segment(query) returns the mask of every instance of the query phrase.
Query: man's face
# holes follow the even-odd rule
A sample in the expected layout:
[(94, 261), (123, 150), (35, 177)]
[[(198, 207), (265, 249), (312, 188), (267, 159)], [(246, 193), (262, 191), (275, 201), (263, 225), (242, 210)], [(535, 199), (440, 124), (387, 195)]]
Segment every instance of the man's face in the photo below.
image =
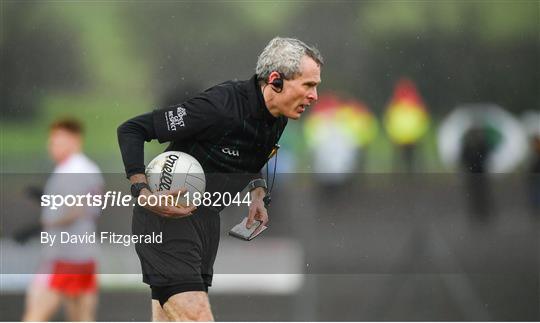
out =
[(289, 80), (284, 80), (283, 91), (275, 96), (276, 104), (281, 115), (285, 116), (292, 119), (299, 119), (301, 115), (309, 105), (313, 103), (318, 99), (317, 88), (318, 84), (321, 82), (320, 73), (320, 67), (314, 60), (307, 56), (304, 56), (301, 61), (300, 68), (300, 74)]
[(54, 129), (49, 133), (48, 147), (48, 151), (50, 156), (53, 160), (57, 164), (63, 161), (67, 158), (73, 153), (79, 149), (80, 145), (80, 136), (76, 134), (70, 132), (64, 129)]

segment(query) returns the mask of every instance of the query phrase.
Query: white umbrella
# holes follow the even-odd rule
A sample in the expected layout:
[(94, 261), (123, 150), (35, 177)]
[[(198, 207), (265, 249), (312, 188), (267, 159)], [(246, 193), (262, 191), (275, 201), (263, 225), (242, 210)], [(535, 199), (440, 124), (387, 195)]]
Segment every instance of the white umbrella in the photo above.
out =
[(516, 169), (526, 156), (527, 150), (527, 142), (526, 135), (519, 121), (515, 119), (512, 115), (499, 106), (494, 104), (468, 104), (466, 105), (458, 106), (449, 116), (444, 119), (439, 129), (438, 136), (438, 147), (440, 156), (443, 162), (447, 167), (455, 169), (459, 164), (461, 153), (463, 146), (463, 138), (469, 130), (480, 125), (489, 126), (497, 130), (501, 136), (501, 140), (499, 143), (489, 155), (487, 161), (487, 168), (490, 173), (503, 173), (510, 172)]

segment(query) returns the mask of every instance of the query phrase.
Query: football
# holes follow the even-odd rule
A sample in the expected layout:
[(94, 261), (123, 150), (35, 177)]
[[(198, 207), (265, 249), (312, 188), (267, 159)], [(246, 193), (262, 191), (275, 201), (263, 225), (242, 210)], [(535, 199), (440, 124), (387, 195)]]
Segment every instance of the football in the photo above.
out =
[(152, 192), (171, 190), (182, 188), (186, 188), (191, 195), (196, 192), (204, 193), (206, 181), (203, 169), (199, 162), (192, 156), (183, 152), (177, 151), (167, 151), (154, 158), (148, 165), (146, 169), (146, 174), (147, 180)]

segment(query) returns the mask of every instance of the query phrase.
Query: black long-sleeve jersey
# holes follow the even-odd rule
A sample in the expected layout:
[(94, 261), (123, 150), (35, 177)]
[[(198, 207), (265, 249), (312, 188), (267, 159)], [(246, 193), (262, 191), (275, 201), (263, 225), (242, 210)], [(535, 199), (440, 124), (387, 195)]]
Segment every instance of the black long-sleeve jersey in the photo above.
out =
[(258, 174), (269, 158), (287, 123), (287, 118), (282, 116), (276, 118), (270, 114), (267, 108), (256, 75), (245, 81), (229, 81), (215, 86), (181, 104), (172, 106), (141, 115), (127, 121), (118, 128), (118, 138), (127, 177), (145, 172), (143, 142), (158, 139), (160, 143), (171, 142), (166, 150), (182, 151), (191, 155), (199, 161), (207, 175), (207, 191), (230, 191), (248, 183), (242, 180), (229, 188), (227, 183), (231, 184), (231, 177), (224, 174), (232, 174), (247, 175), (243, 178), (252, 178)]

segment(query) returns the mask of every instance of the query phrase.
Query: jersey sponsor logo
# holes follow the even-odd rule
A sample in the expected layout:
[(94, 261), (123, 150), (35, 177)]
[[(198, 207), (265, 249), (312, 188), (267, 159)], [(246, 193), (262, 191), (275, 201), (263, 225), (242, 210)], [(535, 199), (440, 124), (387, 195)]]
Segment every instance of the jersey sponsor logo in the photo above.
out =
[(185, 123), (183, 119), (187, 114), (186, 109), (182, 107), (177, 107), (176, 114), (175, 116), (175, 111), (169, 111), (165, 113), (165, 117), (167, 122), (167, 126), (169, 131), (176, 131), (178, 126), (179, 127), (184, 127)]
[(238, 157), (239, 157), (239, 150), (235, 149), (231, 149), (231, 148), (226, 147), (221, 149), (222, 152), (231, 156)]
[(173, 178), (173, 172), (175, 164), (179, 157), (178, 155), (172, 154), (167, 157), (167, 158), (162, 169), (162, 170), (159, 182), (159, 191), (166, 190), (170, 190)]

